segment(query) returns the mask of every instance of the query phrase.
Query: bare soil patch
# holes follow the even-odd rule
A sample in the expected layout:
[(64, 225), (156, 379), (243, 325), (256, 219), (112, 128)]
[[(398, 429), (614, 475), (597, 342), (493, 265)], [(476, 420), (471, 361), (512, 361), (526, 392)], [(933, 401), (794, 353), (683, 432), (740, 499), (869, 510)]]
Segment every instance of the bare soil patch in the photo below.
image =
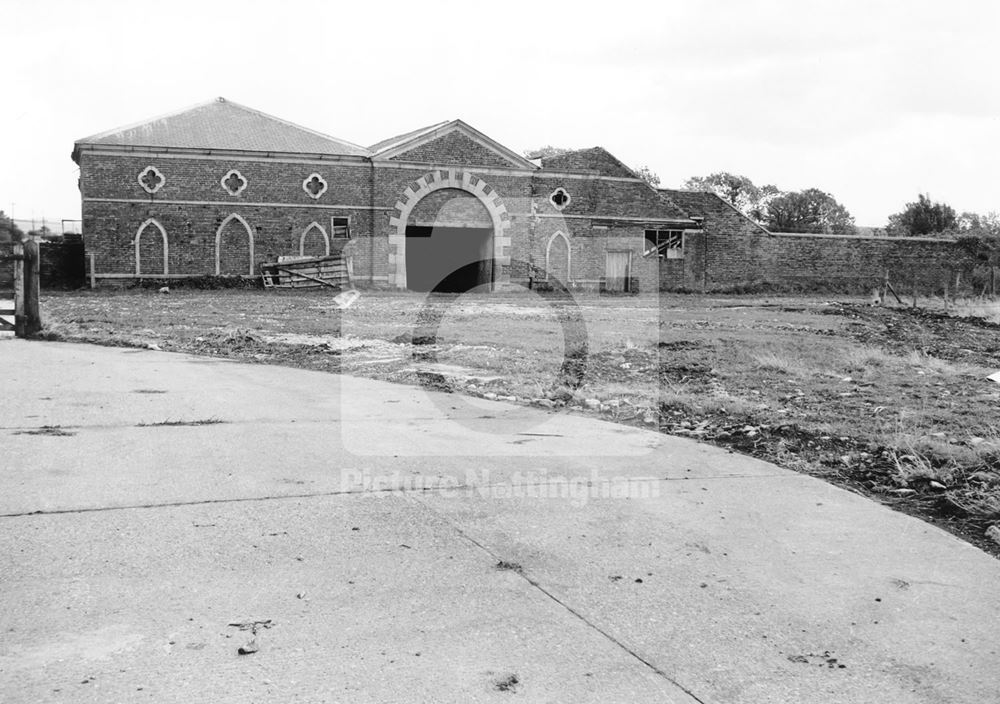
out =
[[(710, 442), (825, 479), (937, 524), (1000, 557), (1000, 546), (984, 534), (1000, 517), (1000, 386), (984, 377), (1000, 368), (1000, 324), (921, 309), (869, 307), (857, 299), (831, 300), (803, 296), (737, 297), (674, 295), (639, 297), (579, 297), (572, 312), (584, 322), (585, 331), (567, 325), (567, 311), (543, 295), (528, 293), (431, 297), (402, 293), (366, 293), (346, 312), (339, 311), (326, 292), (180, 291), (165, 295), (139, 290), (49, 294), (43, 301), (49, 338), (176, 351), (364, 376), (593, 415)], [(440, 324), (432, 332), (416, 321), (417, 310), (437, 311)]]

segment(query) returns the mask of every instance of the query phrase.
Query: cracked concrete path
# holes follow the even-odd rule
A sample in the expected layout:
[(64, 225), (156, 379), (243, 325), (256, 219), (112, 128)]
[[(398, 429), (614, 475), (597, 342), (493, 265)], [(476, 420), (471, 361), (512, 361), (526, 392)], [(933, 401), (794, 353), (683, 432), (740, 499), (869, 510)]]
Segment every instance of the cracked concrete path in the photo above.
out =
[[(1000, 562), (939, 530), (814, 479), (691, 441), (594, 420), (348, 377), (157, 352), (5, 339), (0, 345), (7, 372), (0, 387), (0, 699), (11, 702), (201, 701), (404, 702), (547, 701), (724, 702), (983, 702), (1000, 700)], [(258, 652), (237, 654), (253, 640)]]

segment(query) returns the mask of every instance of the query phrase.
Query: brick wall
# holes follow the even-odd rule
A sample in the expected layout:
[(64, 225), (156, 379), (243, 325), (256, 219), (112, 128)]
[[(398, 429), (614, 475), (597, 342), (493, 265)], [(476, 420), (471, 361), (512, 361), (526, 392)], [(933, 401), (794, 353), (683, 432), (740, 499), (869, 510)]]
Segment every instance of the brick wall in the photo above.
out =
[[(170, 156), (140, 156), (96, 154), (85, 152), (81, 154), (81, 190), (84, 198), (134, 198), (156, 202), (173, 200), (216, 201), (236, 205), (249, 202), (278, 203), (303, 206), (333, 204), (368, 205), (369, 164), (359, 159), (332, 160), (328, 163), (317, 163), (198, 158)], [(164, 184), (153, 194), (147, 193), (138, 183), (138, 176), (148, 166), (154, 166), (165, 178)], [(247, 182), (246, 188), (235, 197), (225, 190), (219, 181), (232, 169), (237, 169)], [(316, 172), (328, 183), (328, 190), (317, 199), (311, 198), (302, 187), (303, 180)]]
[(40, 285), (43, 289), (73, 289), (83, 287), (86, 282), (86, 266), (83, 239), (79, 236), (67, 236), (60, 242), (44, 241), (39, 244), (40, 267), (39, 272)]
[(765, 281), (790, 285), (797, 288), (817, 287), (843, 291), (864, 292), (880, 285), (887, 271), (893, 285), (908, 292), (915, 287), (923, 293), (938, 293), (954, 283), (957, 274), (961, 272), (967, 282), (971, 280), (972, 262), (950, 241), (916, 238), (871, 238), (812, 235), (772, 235), (761, 242), (760, 253)]
[(409, 225), (446, 225), (464, 227), (492, 227), (492, 221), (489, 213), (483, 203), (472, 194), (459, 189), (445, 188), (433, 192), (422, 198), (410, 213)]
[(414, 161), (438, 164), (491, 166), (504, 167), (511, 167), (510, 161), (458, 132), (451, 132), (443, 136), (396, 156), (391, 160)]
[[(372, 231), (371, 212), (348, 209), (284, 208), (280, 206), (236, 206), (221, 204), (108, 203), (85, 201), (82, 209), (88, 250), (94, 254), (97, 273), (135, 273), (135, 236), (143, 222), (154, 217), (167, 231), (170, 274), (202, 275), (215, 273), (216, 233), (227, 217), (234, 213), (240, 215), (250, 227), (254, 238), (254, 260), (256, 265), (283, 255), (298, 255), (302, 235), (313, 222), (320, 223), (330, 236), (330, 218), (334, 216), (350, 216), (353, 237), (364, 237)], [(143, 273), (162, 273), (161, 254), (145, 252), (147, 246), (153, 250), (162, 249), (162, 239), (155, 227), (146, 227), (141, 242)], [(231, 220), (223, 232), (224, 239), (243, 248), (246, 230), (240, 222)], [(233, 273), (248, 274), (249, 259), (246, 266), (238, 266)], [(152, 264), (147, 265), (147, 255)]]
[[(330, 219), (335, 216), (350, 216), (353, 239), (343, 251), (352, 259), (357, 283), (378, 286), (390, 285), (394, 274), (389, 237), (397, 232), (389, 220), (407, 190), (419, 191), (417, 180), (437, 170), (447, 175), (448, 167), (374, 164), (351, 158), (315, 162), (214, 158), (204, 156), (108, 154), (82, 153), (81, 162), (84, 231), (99, 274), (134, 275), (136, 268), (135, 237), (146, 220), (153, 219), (165, 230), (168, 242), (166, 264), (171, 275), (214, 275), (216, 264), (216, 237), (223, 223), (219, 261), (221, 273), (248, 274), (251, 270), (250, 237), (253, 243), (252, 270), (279, 256), (299, 254), (301, 237), (308, 231), (305, 253), (318, 254), (323, 251), (322, 235), (310, 225), (318, 223), (331, 235)], [(608, 221), (589, 217), (686, 217), (678, 208), (665, 203), (644, 183), (568, 177), (557, 174), (496, 170), (496, 163), (486, 172), (467, 165), (460, 169), (484, 181), (504, 205), (510, 225), (504, 233), (513, 239), (507, 254), (524, 263), (525, 271), (513, 272), (515, 280), (528, 281), (527, 263), (544, 269), (547, 240), (557, 228), (569, 238), (572, 263), (569, 278), (581, 287), (598, 288), (604, 277), (607, 251), (627, 249), (633, 253), (633, 277), (639, 290), (655, 290), (659, 275), (654, 261), (642, 259), (644, 223)], [(440, 190), (427, 195), (410, 214), (409, 224), (443, 218), (478, 226), (493, 224), (481, 200), (464, 191)], [(163, 237), (155, 224), (142, 229), (139, 251), (142, 276), (160, 276), (164, 267)], [(472, 161), (490, 161), (468, 151), (483, 148), (462, 135), (450, 135), (423, 147), (436, 146), (421, 158), (445, 159), (433, 149), (449, 150)], [(166, 180), (153, 195), (142, 189), (137, 177), (148, 166), (155, 166)], [(302, 181), (317, 172), (329, 186), (320, 198), (312, 199), (302, 188)], [(233, 168), (247, 181), (239, 195), (228, 194), (219, 181)], [(547, 198), (560, 185), (571, 194), (572, 202), (560, 213)], [(538, 224), (530, 213), (535, 202)]]
[[(50, 241), (39, 241), (39, 255), (40, 259), (39, 280), (42, 289), (74, 289), (84, 286), (86, 282), (86, 265), (83, 242), (81, 236), (71, 236), (60, 242)], [(0, 264), (0, 298), (12, 296), (15, 262), (3, 260)], [(11, 256), (13, 252), (13, 243), (0, 243), (0, 256)]]
[[(299, 255), (301, 237), (315, 221), (332, 237), (331, 217), (350, 217), (352, 236), (368, 236), (372, 231), (372, 217), (368, 205), (370, 168), (360, 163), (334, 162), (328, 164), (96, 155), (84, 153), (81, 166), (81, 189), (84, 196), (83, 225), (89, 251), (94, 253), (97, 273), (128, 274), (135, 272), (135, 237), (144, 221), (153, 217), (167, 232), (169, 273), (193, 275), (215, 274), (215, 235), (228, 216), (238, 214), (250, 227), (254, 242), (254, 271), (259, 264), (282, 255)], [(224, 242), (221, 253), (222, 273), (250, 273), (249, 246), (245, 228), (238, 220), (230, 220), (222, 234)], [(163, 274), (163, 237), (155, 226), (145, 227), (139, 244), (143, 275)], [(153, 164), (166, 180), (155, 194), (147, 194), (138, 183), (138, 174)], [(229, 195), (218, 181), (231, 169), (237, 169), (248, 183), (238, 196)], [(302, 180), (317, 172), (328, 182), (328, 190), (316, 200), (302, 190)], [(316, 251), (323, 238), (314, 228), (310, 232), (311, 251)]]
[(879, 285), (888, 270), (891, 280), (909, 291), (915, 285), (925, 292), (942, 291), (946, 283), (952, 284), (960, 271), (964, 281), (972, 281), (972, 262), (949, 241), (920, 238), (880, 238), (828, 235), (806, 235), (772, 234), (756, 225), (714, 194), (670, 190), (664, 194), (693, 215), (703, 218), (702, 231), (685, 233), (683, 260), (660, 260), (660, 290), (730, 290), (767, 285), (803, 290), (823, 290), (849, 292), (866, 292)]

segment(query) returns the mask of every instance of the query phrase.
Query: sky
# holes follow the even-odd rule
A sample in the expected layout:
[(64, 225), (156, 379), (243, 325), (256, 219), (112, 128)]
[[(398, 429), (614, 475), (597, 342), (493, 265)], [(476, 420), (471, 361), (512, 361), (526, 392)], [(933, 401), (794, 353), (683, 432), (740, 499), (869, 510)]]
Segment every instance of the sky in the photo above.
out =
[(829, 1), (725, 0), (578, 2), (291, 2), (156, 0), (0, 0), (0, 83), (7, 97), (0, 108), (0, 209), (19, 218), (79, 219), (78, 169), (69, 157), (75, 140), (220, 96), (363, 146), (426, 125), (458, 117), (519, 153), (543, 145), (578, 148), (602, 145), (628, 165), (650, 167), (667, 187), (679, 187), (690, 177), (726, 170), (789, 191), (815, 187), (830, 193), (848, 208), (859, 225), (879, 226), (922, 192), (961, 211), (1000, 211), (1000, 4), (990, 0)]

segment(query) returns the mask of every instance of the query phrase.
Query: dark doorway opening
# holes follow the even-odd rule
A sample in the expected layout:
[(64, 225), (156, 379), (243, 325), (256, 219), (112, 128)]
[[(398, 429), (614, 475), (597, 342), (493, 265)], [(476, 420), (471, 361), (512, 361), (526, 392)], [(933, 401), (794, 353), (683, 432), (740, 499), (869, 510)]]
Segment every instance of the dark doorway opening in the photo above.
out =
[(492, 240), (493, 233), (492, 228), (406, 226), (406, 268), (407, 286), (410, 290), (425, 292), (466, 292), (476, 287), (492, 284), (494, 266)]

